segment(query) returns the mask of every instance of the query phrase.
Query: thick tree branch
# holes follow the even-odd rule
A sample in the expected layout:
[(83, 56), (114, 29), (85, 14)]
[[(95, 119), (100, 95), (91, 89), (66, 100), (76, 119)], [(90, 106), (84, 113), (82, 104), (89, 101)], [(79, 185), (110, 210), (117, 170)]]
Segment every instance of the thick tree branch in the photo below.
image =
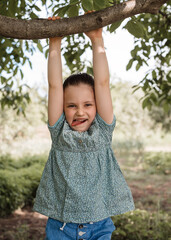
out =
[(154, 14), (158, 13), (160, 7), (168, 0), (131, 0), (99, 11), (85, 15), (80, 16), (71, 18), (67, 18), (61, 19), (57, 21), (49, 21), (46, 19), (26, 20), (16, 19), (0, 15), (0, 36), (11, 38), (24, 39), (40, 39), (58, 36), (66, 36), (72, 34), (80, 33), (103, 27), (120, 20), (124, 20), (124, 19), (135, 15), (141, 13), (150, 13)]

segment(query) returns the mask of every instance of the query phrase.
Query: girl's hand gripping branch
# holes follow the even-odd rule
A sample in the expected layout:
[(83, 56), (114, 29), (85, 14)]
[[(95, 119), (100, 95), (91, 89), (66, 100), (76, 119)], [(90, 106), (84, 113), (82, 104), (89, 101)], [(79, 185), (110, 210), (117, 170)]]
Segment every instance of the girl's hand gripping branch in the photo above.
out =
[(110, 92), (109, 73), (109, 69), (106, 55), (104, 45), (102, 34), (102, 28), (88, 32), (85, 33), (90, 39), (92, 43), (93, 55), (93, 66), (95, 85), (95, 94), (97, 110), (98, 113), (101, 117), (106, 123), (111, 124), (113, 120), (113, 109), (111, 96)]
[[(50, 38), (49, 41), (49, 47), (48, 68), (48, 83), (49, 87), (48, 100), (48, 119), (50, 126), (54, 125), (61, 115), (63, 111), (63, 88), (62, 73), (61, 52), (61, 42), (62, 38), (60, 37), (56, 37), (54, 38)], [(50, 18), (47, 19), (51, 20), (55, 20), (60, 18), (58, 17), (54, 17)]]

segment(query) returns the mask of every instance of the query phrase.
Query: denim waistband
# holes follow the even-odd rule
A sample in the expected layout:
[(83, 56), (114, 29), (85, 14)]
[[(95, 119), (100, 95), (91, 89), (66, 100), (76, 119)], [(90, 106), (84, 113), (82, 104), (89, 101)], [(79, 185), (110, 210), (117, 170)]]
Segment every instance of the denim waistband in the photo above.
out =
[(97, 222), (93, 222), (83, 223), (73, 223), (71, 222), (67, 223), (69, 222), (65, 223), (58, 220), (55, 220), (59, 222), (64, 226), (62, 227), (65, 227), (66, 223), (68, 227), (77, 228), (80, 226), (78, 225), (84, 225), (84, 227), (89, 226), (91, 229), (91, 225), (92, 227), (96, 225), (96, 226), (99, 225), (100, 225), (108, 219), (109, 218), (106, 218)]

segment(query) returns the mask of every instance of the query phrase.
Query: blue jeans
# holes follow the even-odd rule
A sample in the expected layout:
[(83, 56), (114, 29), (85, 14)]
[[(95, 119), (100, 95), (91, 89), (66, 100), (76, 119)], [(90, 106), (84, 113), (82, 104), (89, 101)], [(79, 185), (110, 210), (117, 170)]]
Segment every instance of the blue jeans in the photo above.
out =
[(84, 223), (80, 224), (74, 223), (66, 223), (66, 224), (57, 220), (50, 218), (48, 219), (46, 227), (46, 236), (45, 240), (110, 240), (111, 238), (112, 233), (115, 229), (115, 227), (110, 217), (103, 220), (96, 222)]

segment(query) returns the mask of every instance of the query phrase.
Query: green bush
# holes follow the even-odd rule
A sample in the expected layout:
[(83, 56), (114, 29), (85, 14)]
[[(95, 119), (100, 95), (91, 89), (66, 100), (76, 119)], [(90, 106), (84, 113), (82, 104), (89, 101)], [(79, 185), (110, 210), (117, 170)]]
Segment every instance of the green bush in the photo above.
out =
[(138, 151), (140, 153), (143, 151), (144, 147), (143, 142), (137, 138), (136, 139), (132, 138), (128, 139), (121, 139), (123, 140), (116, 139), (114, 140), (112, 146), (113, 144), (113, 149), (115, 150), (116, 148), (116, 151), (121, 153), (124, 152), (128, 153), (129, 151), (129, 153), (134, 151)]
[(153, 153), (146, 153), (144, 156), (143, 161), (144, 169), (148, 171), (150, 173), (155, 174), (153, 173), (162, 174), (169, 174), (171, 170), (171, 153), (169, 152), (157, 152)]
[(19, 207), (22, 207), (26, 205), (32, 205), (35, 197), (36, 192), (45, 163), (47, 156), (40, 156), (28, 157), (21, 159), (17, 161), (13, 160), (9, 155), (6, 159), (4, 156), (0, 158), (0, 168), (1, 166), (0, 175), (0, 217), (5, 216), (10, 214)]
[(144, 210), (138, 210), (140, 209), (124, 214), (112, 217), (112, 219), (116, 228), (112, 235), (112, 240), (164, 240), (169, 239), (170, 236), (171, 238), (171, 223), (170, 218), (167, 214), (157, 213), (150, 213)]
[(13, 158), (11, 157), (13, 156), (6, 154), (8, 155), (4, 155), (0, 156), (0, 169), (8, 170), (12, 170), (10, 171), (17, 169), (26, 168), (34, 165), (35, 164), (39, 164), (41, 165), (45, 163), (47, 159), (47, 156), (45, 155), (26, 156), (24, 156), (21, 158), (20, 158), (17, 160)]

